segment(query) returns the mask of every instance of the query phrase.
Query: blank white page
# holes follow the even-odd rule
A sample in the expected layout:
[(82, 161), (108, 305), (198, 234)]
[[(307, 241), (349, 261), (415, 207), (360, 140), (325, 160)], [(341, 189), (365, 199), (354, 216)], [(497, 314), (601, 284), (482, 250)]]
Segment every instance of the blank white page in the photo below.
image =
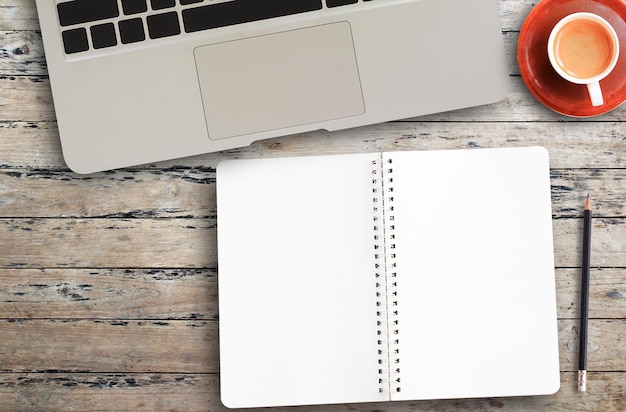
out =
[(381, 156), (373, 154), (233, 161), (221, 162), (217, 171), (221, 400), (228, 407), (240, 407), (376, 401), (389, 398), (378, 393), (375, 280), (373, 276), (373, 246), (371, 161)]
[(407, 152), (384, 153), (392, 159), (398, 293), (401, 392), (393, 395), (395, 400), (552, 394), (559, 389), (559, 368), (548, 155), (543, 148)]

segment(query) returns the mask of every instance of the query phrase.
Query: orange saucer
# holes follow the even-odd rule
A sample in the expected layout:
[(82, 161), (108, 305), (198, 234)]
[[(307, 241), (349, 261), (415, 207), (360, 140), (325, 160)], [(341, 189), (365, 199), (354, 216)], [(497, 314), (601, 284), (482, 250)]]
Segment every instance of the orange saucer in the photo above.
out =
[[(622, 0), (542, 0), (531, 10), (521, 29), (518, 41), (517, 58), (521, 76), (529, 90), (542, 104), (561, 114), (577, 117), (586, 117), (599, 115), (611, 111), (626, 101), (626, 3)], [(583, 11), (597, 14), (607, 20), (614, 28), (620, 40), (620, 58), (615, 68), (600, 84), (603, 92), (604, 104), (596, 107), (592, 106), (586, 86), (570, 83), (559, 76), (552, 67), (547, 56), (547, 45), (549, 34), (558, 21), (569, 14)]]

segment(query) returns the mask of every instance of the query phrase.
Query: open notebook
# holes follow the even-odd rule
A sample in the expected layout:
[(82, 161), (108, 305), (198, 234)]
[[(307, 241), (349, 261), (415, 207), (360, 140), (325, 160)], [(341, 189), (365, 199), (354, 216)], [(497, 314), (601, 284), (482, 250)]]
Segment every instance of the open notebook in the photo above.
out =
[(243, 407), (550, 394), (560, 387), (548, 154), (543, 148), (531, 148), (375, 153), (330, 156), (224, 161), (217, 168), (221, 400), (228, 407)]

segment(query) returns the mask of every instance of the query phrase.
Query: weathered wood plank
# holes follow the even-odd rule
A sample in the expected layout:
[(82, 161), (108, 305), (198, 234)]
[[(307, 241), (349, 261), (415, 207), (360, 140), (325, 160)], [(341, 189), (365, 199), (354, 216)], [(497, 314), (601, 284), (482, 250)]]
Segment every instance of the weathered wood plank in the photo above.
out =
[[(35, 318), (58, 319), (161, 319), (218, 320), (217, 274), (215, 269), (150, 270), (132, 269), (44, 269), (40, 270), (20, 269), (0, 269), (0, 318), (29, 319)], [(619, 290), (619, 281), (615, 285)]]
[[(0, 218), (13, 217), (151, 217), (155, 218), (172, 217), (202, 218), (216, 215), (215, 195), (216, 185), (215, 171), (213, 167), (199, 168), (181, 168), (142, 170), (138, 169), (94, 174), (86, 177), (67, 172), (57, 171), (8, 169), (0, 170)], [(624, 198), (626, 191), (626, 169), (551, 169), (552, 200), (553, 215), (558, 218), (582, 216), (583, 197), (590, 193), (594, 200), (594, 217), (626, 217)]]
[(2, 335), (2, 349), (0, 353), (0, 372), (39, 372), (52, 371), (93, 372), (158, 372), (169, 373), (184, 372), (189, 373), (218, 372), (218, 323), (213, 321), (127, 320), (0, 320)]
[[(34, 219), (0, 219), (0, 268), (57, 268), (62, 267), (107, 268), (212, 268), (217, 266), (216, 236), (216, 219)], [(626, 218), (598, 218), (593, 221), (592, 265), (596, 267), (626, 267)], [(558, 219), (553, 221), (555, 244), (555, 262), (557, 267), (581, 267), (582, 219)]]
[[(110, 320), (114, 319), (147, 320), (171, 319), (188, 320), (218, 320), (217, 269), (146, 269), (0, 269), (0, 319), (91, 319)], [(589, 317), (594, 318), (626, 319), (626, 269), (622, 268), (592, 269), (591, 278)], [(580, 269), (556, 269), (557, 311), (559, 318), (577, 319), (580, 311)]]
[(0, 30), (39, 30), (39, 23), (36, 11), (35, 0), (0, 0)]
[(593, 169), (574, 170), (570, 169), (551, 169), (552, 212), (555, 217), (580, 217), (580, 205), (585, 193), (589, 194), (593, 200), (593, 217), (624, 217), (626, 213), (624, 198), (626, 194), (626, 169), (613, 169), (609, 170)]
[[(601, 219), (594, 219), (592, 224), (593, 240), (591, 250), (591, 264), (595, 267), (626, 267), (626, 219)], [(554, 236), (555, 261), (556, 267), (580, 267), (582, 259), (582, 220), (578, 219), (553, 220)]]
[(27, 217), (31, 216), (48, 217), (62, 216), (67, 217), (186, 217), (201, 218), (216, 215), (215, 196), (215, 170), (211, 168), (176, 168), (167, 170), (157, 169), (146, 171), (137, 170), (100, 173), (86, 177), (67, 172), (18, 170), (0, 170), (0, 217)]
[(27, 167), (37, 169), (62, 168), (67, 170), (61, 151), (61, 147), (56, 122), (0, 122), (0, 152), (2, 156), (0, 160), (0, 168), (8, 168), (13, 167), (22, 168)]
[(41, 34), (39, 31), (0, 31), (0, 76), (30, 75), (35, 76), (46, 76), (48, 75)]
[(97, 411), (175, 411), (228, 411), (221, 404), (219, 398), (219, 381), (216, 375), (198, 374), (131, 374), (125, 373), (103, 374), (89, 374), (79, 373), (67, 374), (47, 373), (30, 373), (26, 374), (0, 374), (0, 411), (74, 411), (78, 412)]
[(55, 120), (55, 115), (49, 81), (48, 77), (26, 76), (0, 76), (0, 121), (11, 120), (40, 121), (50, 121)]
[[(589, 318), (605, 318), (626, 319), (626, 268), (608, 268), (604, 269), (592, 269), (590, 283)], [(570, 269), (556, 269), (557, 311), (559, 318), (579, 319), (580, 309), (581, 269), (575, 268)]]
[[(548, 122), (392, 122), (331, 133), (323, 131), (259, 141), (248, 147), (161, 162), (128, 169), (133, 170), (185, 168), (213, 168), (222, 160), (236, 158), (247, 158), (356, 153), (379, 151), (483, 148), (494, 147), (545, 146), (550, 153), (550, 164), (552, 168), (626, 168), (626, 125), (616, 122), (562, 122), (557, 124)], [(58, 134), (55, 124), (50, 122), (0, 122), (0, 169), (26, 169), (27, 174), (43, 169), (57, 171), (68, 170), (62, 157)], [(584, 141), (584, 150), (580, 149)]]
[[(616, 320), (589, 320), (587, 369), (591, 371), (617, 371), (622, 372), (626, 371), (626, 346), (624, 342), (626, 338), (626, 319)], [(560, 367), (561, 371), (578, 371), (579, 320), (559, 320), (559, 339)]]
[[(222, 405), (219, 399), (219, 377), (213, 374), (86, 374), (82, 373), (66, 374), (51, 374), (30, 373), (26, 374), (0, 374), (0, 410), (7, 411), (27, 410), (31, 412), (57, 410), (86, 412), (95, 411), (146, 410), (153, 411), (203, 411), (222, 412), (231, 411)], [(374, 412), (384, 410), (403, 412), (429, 411), (454, 412), (461, 410), (471, 412), (503, 411), (516, 412), (541, 411), (623, 411), (625, 406), (624, 392), (626, 388), (620, 373), (589, 373), (588, 391), (583, 394), (576, 391), (576, 373), (561, 373), (561, 389), (553, 396), (459, 400), (417, 401), (402, 402), (350, 404), (326, 406), (322, 405), (271, 409), (278, 412), (318, 412), (323, 411), (346, 412)], [(247, 409), (251, 412), (262, 412), (268, 409)]]
[[(47, 371), (72, 372), (108, 372), (215, 373), (219, 372), (218, 323), (213, 321), (89, 320), (0, 320), (3, 339), (0, 354), (0, 372), (43, 372)], [(588, 357), (588, 370), (597, 372), (626, 371), (626, 321), (590, 319), (589, 324)], [(559, 329), (560, 363), (561, 371), (576, 371), (578, 367), (578, 320), (559, 320), (558, 325)]]
[(66, 219), (14, 219), (0, 221), (0, 267), (90, 267), (126, 268), (143, 267), (149, 268), (172, 267), (181, 268), (188, 267), (203, 268), (216, 266), (216, 236), (214, 219), (92, 219), (85, 220)]

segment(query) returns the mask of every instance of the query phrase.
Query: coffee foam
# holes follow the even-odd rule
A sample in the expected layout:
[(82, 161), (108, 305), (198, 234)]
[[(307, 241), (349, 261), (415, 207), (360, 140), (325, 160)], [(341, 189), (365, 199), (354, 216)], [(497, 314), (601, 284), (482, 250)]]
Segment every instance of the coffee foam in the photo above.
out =
[(589, 19), (577, 19), (569, 22), (562, 27), (556, 35), (554, 51), (558, 64), (565, 72), (574, 77), (582, 79), (595, 77), (601, 73), (610, 66), (614, 53), (611, 33), (597, 21)]

